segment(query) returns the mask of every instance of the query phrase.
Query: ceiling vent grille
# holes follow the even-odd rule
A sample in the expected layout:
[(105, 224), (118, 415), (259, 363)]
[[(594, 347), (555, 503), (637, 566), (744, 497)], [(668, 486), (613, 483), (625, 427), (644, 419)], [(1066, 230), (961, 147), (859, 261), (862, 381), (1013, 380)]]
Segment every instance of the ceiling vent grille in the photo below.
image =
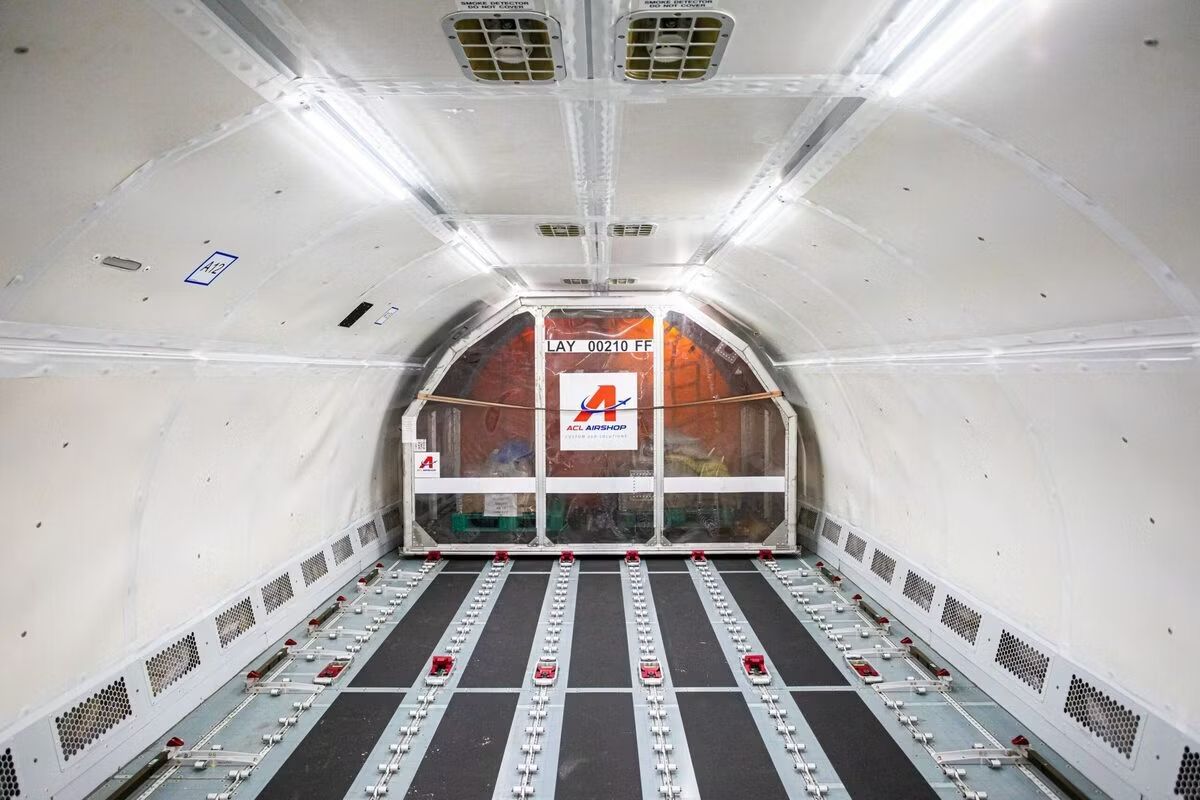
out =
[(837, 523), (830, 519), (826, 518), (823, 525), (821, 533), (822, 537), (836, 545), (840, 542), (841, 526)]
[(0, 800), (13, 800), (21, 795), (21, 791), (11, 748), (6, 748), (0, 756)]
[(622, 18), (617, 25), (615, 48), (617, 76), (628, 81), (690, 82), (703, 81), (715, 75), (734, 25), (734, 18), (721, 12), (637, 11)]
[(609, 237), (622, 238), (635, 238), (651, 236), (656, 231), (657, 225), (648, 223), (633, 223), (631, 224), (619, 223), (608, 224), (607, 232)]
[(133, 714), (125, 680), (120, 678), (55, 718), (56, 730), (64, 762), (80, 753)]
[(844, 548), (847, 553), (860, 562), (862, 562), (865, 552), (866, 543), (864, 539), (851, 532), (847, 536), (846, 542)]
[(493, 83), (551, 83), (566, 76), (560, 24), (552, 17), (538, 12), (521, 11), (517, 12), (461, 12), (448, 15), (442, 19), (442, 28), (463, 71), (477, 81)]
[(339, 565), (348, 559), (353, 555), (353, 547), (349, 533), (332, 544), (332, 552), (334, 557), (335, 565)]
[(947, 595), (940, 619), (941, 623), (953, 631), (970, 644), (974, 645), (976, 640), (981, 620), (981, 614), (952, 596)]
[(364, 547), (368, 544), (377, 540), (379, 536), (378, 529), (375, 521), (372, 520), (358, 527), (358, 535), (360, 543), (360, 547)]
[(932, 601), (935, 588), (933, 583), (914, 572), (910, 570), (907, 574), (903, 590), (905, 596), (925, 611), (929, 611)]
[(311, 585), (318, 580), (327, 574), (328, 570), (327, 562), (324, 552), (318, 552), (303, 561), (301, 565), (302, 574), (306, 587)]
[(800, 511), (799, 522), (804, 529), (815, 532), (815, 528), (818, 518), (818, 512), (814, 509), (810, 508), (806, 506), (802, 506)]
[(271, 613), (293, 598), (294, 592), (289, 573), (285, 572), (263, 586), (261, 591), (264, 607), (267, 614)]
[(1128, 759), (1131, 755), (1140, 725), (1140, 716), (1097, 688), (1073, 674), (1063, 711), (1103, 742)]
[(385, 530), (388, 532), (399, 528), (402, 523), (401, 515), (398, 509), (393, 509), (383, 514), (382, 518)]
[(1003, 630), (994, 661), (1040, 694), (1042, 691), (1049, 663), (1049, 657), (1007, 631)]
[(573, 223), (540, 223), (535, 226), (540, 236), (550, 238), (581, 238), (584, 233), (583, 226)]
[(200, 666), (200, 658), (194, 632), (165, 648), (144, 663), (153, 696), (157, 696), (194, 669)]
[(248, 596), (216, 617), (216, 627), (221, 647), (224, 648), (253, 627), (256, 623), (253, 607)]
[(1187, 800), (1200, 800), (1200, 752), (1191, 750), (1190, 747), (1184, 747), (1174, 789), (1174, 794)]
[(608, 280), (609, 285), (624, 286), (636, 285), (637, 279), (629, 277), (615, 277)]
[(564, 278), (560, 280), (564, 285), (575, 286), (587, 286), (591, 285), (591, 280), (587, 278)]
[(893, 581), (896, 565), (896, 560), (888, 554), (876, 549), (872, 559), (871, 568), (872, 572), (889, 584)]

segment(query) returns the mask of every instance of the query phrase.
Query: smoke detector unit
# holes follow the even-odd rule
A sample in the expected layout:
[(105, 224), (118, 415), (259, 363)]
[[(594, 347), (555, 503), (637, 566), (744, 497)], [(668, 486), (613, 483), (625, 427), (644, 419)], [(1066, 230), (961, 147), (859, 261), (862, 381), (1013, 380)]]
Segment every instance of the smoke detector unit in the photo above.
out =
[(564, 285), (575, 286), (586, 286), (591, 285), (591, 280), (587, 278), (564, 278), (560, 280)]
[(609, 237), (624, 238), (647, 237), (653, 234), (656, 229), (656, 225), (649, 223), (613, 223), (608, 225), (608, 233)]
[(572, 223), (541, 223), (536, 226), (539, 235), (550, 238), (580, 238), (584, 235), (582, 226)]
[(546, 14), (533, 11), (461, 11), (442, 18), (442, 27), (463, 73), (480, 82), (501, 83), (552, 83), (565, 77), (565, 65), (560, 26), (557, 20)]
[(625, 81), (692, 82), (703, 81), (715, 75), (734, 26), (734, 17), (722, 12), (710, 10), (641, 10), (632, 12), (619, 20), (616, 27), (615, 58), (616, 75)]
[(637, 282), (636, 278), (626, 277), (614, 277), (608, 279), (609, 285), (620, 286), (626, 286), (633, 285)]

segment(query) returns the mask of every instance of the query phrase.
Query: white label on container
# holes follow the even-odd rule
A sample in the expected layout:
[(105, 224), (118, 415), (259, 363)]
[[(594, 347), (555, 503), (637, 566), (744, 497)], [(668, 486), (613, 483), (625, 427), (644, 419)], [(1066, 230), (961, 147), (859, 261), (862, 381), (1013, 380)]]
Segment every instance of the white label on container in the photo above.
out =
[(580, 354), (599, 353), (599, 354), (648, 353), (654, 353), (654, 339), (557, 339), (553, 340), (547, 339), (546, 344), (546, 353)]
[(401, 427), (401, 440), (402, 444), (411, 444), (417, 442), (417, 420), (415, 416), (413, 417), (406, 417), (402, 418)]
[(427, 447), (427, 440), (424, 438), (416, 438), (413, 443), (414, 448), (414, 452), (422, 452), (426, 451)]
[(560, 450), (637, 450), (637, 373), (561, 373), (560, 378)]
[(484, 515), (490, 517), (513, 517), (518, 515), (516, 496), (511, 494), (488, 494), (484, 496)]
[(436, 452), (418, 452), (414, 454), (415, 471), (417, 478), (440, 478), (440, 453)]

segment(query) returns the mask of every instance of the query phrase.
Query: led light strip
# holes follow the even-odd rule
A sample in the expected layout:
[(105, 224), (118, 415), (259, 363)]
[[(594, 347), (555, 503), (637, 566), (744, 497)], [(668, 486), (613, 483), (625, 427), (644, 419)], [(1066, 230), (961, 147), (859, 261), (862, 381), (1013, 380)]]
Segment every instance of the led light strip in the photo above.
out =
[[(820, 561), (812, 568), (801, 558), (798, 573), (802, 579), (813, 578), (809, 588), (821, 595), (828, 589), (833, 599), (830, 603), (813, 604), (803, 590), (793, 587), (791, 577), (772, 559), (764, 561), (766, 567), (785, 588), (791, 596), (838, 646), (844, 653), (851, 648), (840, 641), (845, 631), (867, 631), (869, 635), (876, 635), (884, 644), (879, 653), (899, 655), (914, 674), (904, 681), (871, 684), (872, 688), (909, 732), (913, 739), (923, 747), (966, 800), (984, 800), (988, 793), (969, 788), (964, 771), (953, 765), (953, 757), (959, 753), (939, 753), (930, 744), (934, 737), (933, 733), (919, 729), (917, 717), (904, 711), (904, 701), (887, 696), (891, 693), (909, 691), (924, 695), (931, 689), (940, 693), (950, 707), (954, 709), (991, 744), (991, 748), (975, 748), (981, 763), (997, 762), (991, 766), (1013, 763), (1048, 799), (1057, 800), (1058, 796), (1025, 765), (1015, 761), (999, 760), (999, 752), (1009, 753), (989, 731), (962, 706), (946, 693), (949, 689), (949, 680), (932, 675), (912, 657), (909, 648), (893, 642), (888, 634), (886, 618), (877, 618), (867, 614), (856, 602), (846, 599), (839, 590), (840, 576), (827, 576)], [(863, 623), (850, 629), (835, 629), (820, 612), (830, 607), (837, 613), (850, 608)]]
[[(381, 775), (377, 782), (365, 787), (366, 794), (373, 799), (387, 795), (389, 782), (399, 770), (401, 761), (411, 751), (413, 742), (421, 730), (421, 721), (428, 716), (429, 710), (440, 693), (449, 677), (449, 672), (442, 682), (433, 683), (429, 677), (433, 669), (431, 661), (430, 669), (426, 670), (426, 681), (428, 688), (420, 695), (417, 707), (408, 711), (412, 722), (400, 728), (401, 739), (388, 746), (392, 755), (387, 762), (380, 764), (378, 768)], [(506, 557), (503, 561), (496, 559), (491, 563), (464, 616), (458, 623), (447, 650), (455, 659), (478, 622), (480, 611), (484, 608), (499, 577), (508, 564)], [(451, 672), (457, 665), (452, 663)]]

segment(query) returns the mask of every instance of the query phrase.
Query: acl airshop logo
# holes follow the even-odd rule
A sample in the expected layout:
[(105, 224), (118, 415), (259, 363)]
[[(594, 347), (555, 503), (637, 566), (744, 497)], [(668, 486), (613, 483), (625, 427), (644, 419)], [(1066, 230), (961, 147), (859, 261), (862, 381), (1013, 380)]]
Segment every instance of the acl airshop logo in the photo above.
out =
[(637, 416), (636, 412), (637, 378), (636, 373), (565, 373), (560, 375), (560, 450), (624, 450), (637, 449)]
[(414, 452), (415, 469), (416, 477), (425, 477), (440, 478), (440, 453), (436, 452)]

